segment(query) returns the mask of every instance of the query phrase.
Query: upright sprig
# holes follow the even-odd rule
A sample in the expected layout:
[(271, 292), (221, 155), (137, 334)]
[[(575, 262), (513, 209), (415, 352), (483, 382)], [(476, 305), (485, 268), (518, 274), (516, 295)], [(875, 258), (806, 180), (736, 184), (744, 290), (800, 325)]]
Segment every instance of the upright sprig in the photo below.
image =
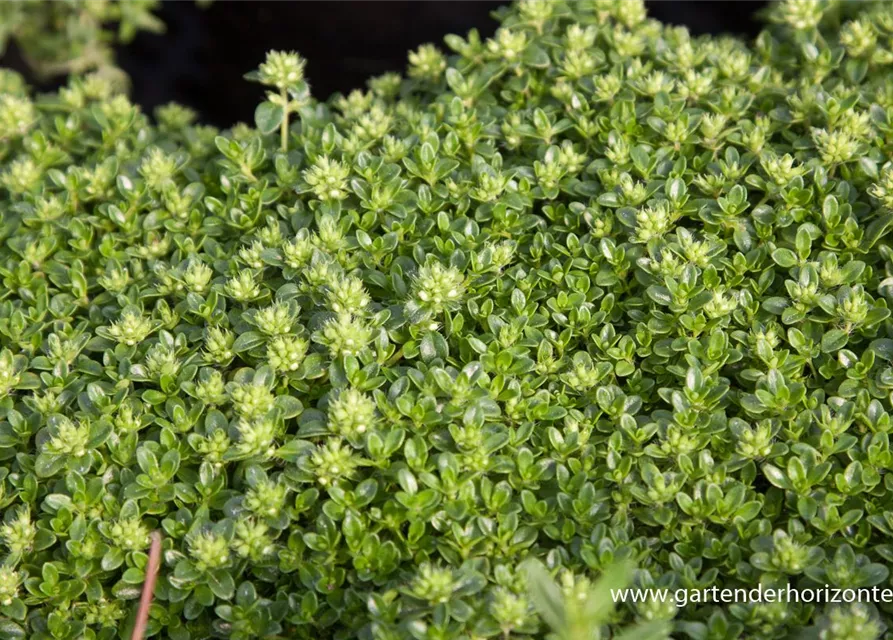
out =
[(292, 113), (296, 113), (310, 102), (310, 88), (304, 77), (306, 61), (294, 52), (270, 51), (257, 70), (246, 74), (245, 78), (275, 89), (267, 92), (267, 101), (258, 105), (255, 114), (255, 123), (261, 133), (270, 133), (278, 128), (280, 132), (280, 150), (285, 153), (288, 149), (289, 118)]

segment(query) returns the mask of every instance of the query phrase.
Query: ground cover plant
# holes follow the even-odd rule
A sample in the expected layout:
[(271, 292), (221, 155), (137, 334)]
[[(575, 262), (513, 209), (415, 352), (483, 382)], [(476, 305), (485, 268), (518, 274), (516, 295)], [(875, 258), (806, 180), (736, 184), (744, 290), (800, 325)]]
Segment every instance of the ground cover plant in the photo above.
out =
[(114, 44), (129, 43), (139, 31), (163, 31), (165, 25), (151, 12), (158, 7), (158, 0), (132, 0), (125, 2), (117, 0), (75, 0), (59, 2), (43, 2), (39, 0), (24, 0), (0, 3), (0, 55), (5, 54), (10, 43), (14, 43), (23, 59), (36, 76), (44, 80), (60, 75), (93, 72), (121, 87), (127, 76), (115, 65)]
[(632, 585), (662, 589), (765, 586), (890, 588), (893, 524), (891, 269), (888, 231), (893, 221), (893, 5), (792, 1), (772, 6), (757, 41), (702, 37), (648, 19), (641, 3), (602, 0), (567, 3), (528, 0), (503, 11), (494, 38), (448, 36), (444, 52), (428, 45), (410, 53), (407, 74), (370, 79), (368, 90), (320, 101), (311, 95), (298, 54), (273, 51), (249, 78), (269, 88), (252, 124), (218, 132), (181, 105), (143, 115), (105, 74), (76, 75), (57, 94), (34, 96), (15, 73), (0, 71), (0, 552), (0, 638), (124, 638), (143, 582), (151, 531), (163, 533), (164, 554), (147, 632), (158, 638), (433, 638), (585, 637), (772, 638), (879, 638), (891, 623), (891, 604), (641, 602), (612, 608), (603, 586), (624, 583), (619, 566), (634, 566)]

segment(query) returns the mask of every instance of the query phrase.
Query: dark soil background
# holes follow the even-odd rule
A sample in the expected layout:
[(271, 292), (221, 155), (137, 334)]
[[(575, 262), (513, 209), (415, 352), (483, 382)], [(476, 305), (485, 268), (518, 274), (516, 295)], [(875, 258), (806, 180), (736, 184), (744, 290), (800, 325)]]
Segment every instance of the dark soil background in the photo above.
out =
[[(497, 26), (490, 13), (503, 3), (490, 0), (402, 0), (250, 1), (218, 0), (203, 8), (188, 0), (163, 2), (158, 15), (167, 25), (166, 34), (141, 34), (131, 43), (119, 49), (119, 62), (132, 78), (132, 98), (148, 111), (172, 100), (195, 108), (204, 122), (226, 127), (238, 121), (251, 121), (255, 107), (263, 95), (260, 86), (244, 81), (241, 76), (261, 63), (268, 49), (296, 50), (308, 60), (307, 73), (314, 95), (320, 97), (364, 87), (367, 78), (390, 71), (404, 71), (407, 52), (426, 42), (441, 44), (446, 33), (463, 34), (476, 27), (483, 37), (491, 36)], [(757, 1), (665, 0), (647, 3), (650, 16), (667, 23), (686, 25), (693, 34), (726, 33), (753, 38), (760, 28), (753, 14), (766, 3)], [(24, 71), (14, 51), (10, 51), (0, 63)]]

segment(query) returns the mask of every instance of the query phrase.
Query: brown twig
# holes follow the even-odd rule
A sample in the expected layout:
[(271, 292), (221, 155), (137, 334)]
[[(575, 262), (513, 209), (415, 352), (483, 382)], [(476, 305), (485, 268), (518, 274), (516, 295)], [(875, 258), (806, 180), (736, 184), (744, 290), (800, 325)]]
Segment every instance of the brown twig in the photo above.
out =
[(151, 535), (151, 543), (145, 579), (133, 631), (131, 635), (131, 640), (143, 640), (148, 620), (150, 606), (152, 601), (161, 559), (161, 533), (155, 530)]

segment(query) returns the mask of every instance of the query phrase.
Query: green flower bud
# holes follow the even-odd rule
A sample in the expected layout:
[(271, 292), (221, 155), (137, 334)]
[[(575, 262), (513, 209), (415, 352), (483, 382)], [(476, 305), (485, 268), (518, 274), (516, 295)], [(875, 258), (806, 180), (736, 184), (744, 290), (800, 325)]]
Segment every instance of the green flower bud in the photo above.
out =
[(181, 364), (178, 358), (175, 350), (161, 343), (157, 343), (147, 352), (146, 359), (146, 368), (150, 377), (157, 380), (164, 376), (176, 377), (180, 370)]
[(221, 405), (225, 403), (227, 398), (224, 378), (220, 371), (213, 370), (202, 372), (203, 374), (195, 386), (195, 396), (204, 403), (210, 405)]
[(0, 96), (0, 139), (19, 137), (25, 135), (35, 122), (37, 118), (36, 110), (32, 101), (25, 97), (16, 96), (9, 93), (5, 93)]
[(837, 606), (830, 609), (827, 616), (827, 622), (819, 633), (820, 640), (872, 640), (882, 637), (882, 628), (876, 619), (872, 618), (867, 607), (860, 603), (855, 603), (848, 606)]
[(114, 420), (114, 426), (120, 432), (125, 433), (138, 431), (143, 425), (140, 415), (131, 403), (121, 405), (116, 414)]
[(6, 172), (0, 174), (0, 184), (14, 194), (24, 194), (36, 189), (40, 183), (43, 172), (40, 166), (31, 157), (18, 157), (9, 164)]
[(303, 171), (302, 175), (304, 180), (310, 187), (316, 197), (323, 201), (339, 201), (347, 197), (347, 181), (350, 174), (350, 169), (339, 161), (323, 156), (315, 160), (314, 164), (308, 169)]
[(11, 567), (5, 565), (0, 567), (0, 605), (5, 606), (9, 606), (17, 595), (19, 586), (22, 580), (21, 575)]
[(352, 132), (358, 139), (367, 142), (376, 141), (385, 137), (392, 126), (393, 118), (383, 109), (379, 105), (374, 105), (368, 112), (363, 114), (354, 125)]
[(646, 621), (669, 620), (675, 617), (679, 609), (677, 604), (671, 593), (667, 592), (666, 597), (662, 600), (659, 598), (651, 598), (637, 604), (636, 608), (642, 619)]
[(565, 45), (568, 50), (573, 51), (584, 51), (592, 48), (598, 33), (596, 27), (592, 25), (584, 27), (578, 24), (570, 24), (565, 31)]
[(197, 441), (196, 446), (196, 450), (204, 456), (207, 461), (218, 467), (224, 455), (229, 449), (232, 442), (224, 430), (215, 430), (206, 437)]
[(235, 300), (241, 302), (247, 302), (260, 297), (262, 292), (261, 288), (256, 281), (256, 277), (254, 273), (247, 270), (243, 270), (236, 276), (228, 280), (224, 287), (225, 293)]
[(44, 194), (35, 199), (33, 210), (34, 217), (38, 220), (45, 223), (54, 222), (65, 215), (66, 209), (65, 205), (58, 195), (48, 195)]
[(330, 401), (328, 408), (328, 427), (334, 433), (348, 437), (352, 436), (361, 435), (374, 426), (376, 419), (376, 405), (368, 396), (355, 389), (347, 389)]
[(20, 509), (17, 514), (16, 518), (0, 526), (0, 537), (9, 550), (11, 554), (16, 555), (22, 554), (30, 550), (37, 533), (37, 528), (31, 521), (30, 515), (26, 509)]
[(277, 336), (290, 333), (297, 318), (297, 309), (295, 305), (283, 303), (275, 303), (257, 311), (254, 316), (253, 322), (262, 333), (272, 336)]
[(304, 267), (310, 260), (315, 250), (309, 236), (299, 236), (291, 242), (284, 244), (282, 247), (283, 260), (286, 265), (294, 269), (298, 269)]
[(554, 9), (554, 4), (548, 0), (521, 0), (518, 7), (519, 13), (523, 19), (537, 25), (541, 25), (552, 16)]
[(152, 148), (143, 159), (138, 171), (143, 177), (148, 187), (153, 190), (160, 191), (172, 183), (174, 177), (177, 173), (179, 169), (176, 158), (164, 153), (160, 148)]
[(409, 589), (413, 596), (434, 605), (447, 602), (451, 599), (453, 593), (460, 585), (459, 581), (455, 578), (451, 569), (446, 567), (440, 567), (426, 562), (421, 565), (411, 583)]
[(530, 605), (527, 598), (517, 595), (506, 589), (500, 587), (494, 590), (494, 596), (489, 608), (490, 613), (506, 636), (510, 634), (512, 630), (524, 626), (530, 618)]
[(330, 352), (333, 357), (339, 357), (349, 355), (356, 355), (373, 340), (373, 331), (367, 327), (361, 319), (355, 318), (348, 314), (339, 314), (336, 319), (328, 321), (323, 329), (321, 342), (329, 347)]
[(258, 78), (261, 83), (282, 90), (295, 87), (303, 80), (306, 62), (296, 52), (268, 51), (265, 62), (261, 64), (258, 70)]
[(363, 283), (357, 278), (349, 276), (339, 278), (329, 285), (329, 289), (327, 293), (327, 299), (330, 309), (337, 314), (345, 313), (360, 315), (370, 303), (370, 299), (365, 290)]
[(203, 294), (207, 292), (213, 275), (213, 271), (210, 267), (203, 263), (198, 261), (191, 261), (183, 274), (183, 281), (186, 288), (191, 292), (199, 294)]
[(126, 267), (112, 267), (103, 275), (98, 278), (99, 284), (108, 291), (114, 293), (119, 293), (124, 291), (131, 282), (130, 275)]
[(70, 455), (79, 458), (85, 456), (88, 452), (87, 446), (90, 439), (90, 426), (88, 422), (82, 421), (76, 424), (67, 418), (61, 417), (51, 432), (52, 436), (43, 446), (43, 452), (53, 455)]
[(326, 215), (319, 218), (318, 225), (317, 235), (315, 239), (319, 246), (328, 251), (335, 252), (345, 247), (345, 240), (344, 233), (337, 219), (334, 216)]
[(123, 312), (117, 321), (110, 326), (107, 330), (109, 337), (121, 343), (131, 346), (137, 345), (147, 338), (154, 331), (153, 322), (135, 310), (129, 309)]
[(572, 572), (566, 569), (561, 575), (560, 586), (563, 596), (570, 606), (578, 606), (587, 600), (592, 589), (592, 583), (587, 577), (576, 575)]
[(850, 325), (858, 325), (864, 322), (868, 314), (870, 307), (861, 285), (853, 288), (846, 287), (837, 306), (837, 312), (841, 319)]
[(506, 28), (498, 28), (494, 38), (490, 39), (486, 43), (488, 52), (493, 59), (501, 59), (510, 63), (516, 61), (523, 52), (527, 45), (527, 35), (522, 31), (516, 31)]
[(0, 397), (4, 397), (19, 384), (21, 377), (18, 365), (14, 356), (8, 349), (4, 349), (0, 354)]
[(353, 474), (359, 462), (355, 457), (351, 448), (347, 445), (343, 445), (337, 440), (329, 440), (313, 452), (310, 461), (311, 466), (320, 484), (326, 486), (336, 483), (340, 480), (350, 478)]
[(201, 533), (193, 538), (189, 543), (189, 549), (191, 556), (195, 559), (196, 568), (200, 571), (204, 571), (221, 568), (228, 565), (230, 553), (229, 544), (225, 538), (212, 533)]
[(446, 69), (447, 65), (445, 56), (433, 45), (426, 44), (421, 46), (416, 50), (409, 53), (408, 58), (409, 64), (408, 73), (410, 77), (435, 81), (441, 76)]
[(796, 575), (800, 573), (806, 568), (809, 557), (809, 548), (799, 543), (794, 540), (784, 532), (778, 530), (773, 537), (773, 550), (770, 558), (770, 562), (773, 567), (780, 572)]
[(259, 241), (265, 246), (273, 248), (278, 247), (282, 244), (282, 232), (278, 222), (272, 219), (265, 228), (260, 229), (257, 233)]
[(276, 518), (280, 513), (289, 489), (285, 485), (268, 480), (263, 480), (246, 492), (243, 504), (247, 509), (259, 517)]
[(814, 28), (820, 23), (824, 10), (822, 0), (789, 0), (779, 4), (772, 16), (776, 21), (785, 23), (792, 28), (796, 30), (806, 30)]
[(209, 363), (222, 364), (226, 364), (233, 358), (234, 354), (232, 350), (235, 340), (235, 336), (228, 329), (217, 327), (212, 327), (207, 330), (205, 338), (205, 345), (204, 360)]
[(146, 242), (137, 249), (137, 252), (140, 257), (146, 259), (156, 259), (166, 255), (170, 248), (171, 238), (166, 234), (161, 234), (153, 232), (146, 235)]
[(232, 548), (240, 557), (249, 558), (253, 561), (259, 561), (273, 553), (275, 548), (272, 540), (268, 533), (269, 527), (265, 524), (248, 520), (239, 520), (235, 526), (235, 538), (231, 544)]
[(726, 317), (736, 309), (738, 305), (736, 292), (727, 292), (720, 290), (713, 293), (713, 298), (704, 306), (704, 310), (707, 316), (712, 319)]
[(655, 238), (659, 238), (669, 231), (672, 221), (672, 217), (670, 212), (668, 203), (665, 201), (660, 201), (660, 203), (653, 207), (645, 207), (636, 214), (637, 229), (634, 237), (636, 242), (645, 243)]
[(888, 163), (882, 170), (879, 182), (872, 184), (869, 189), (869, 193), (883, 204), (885, 208), (893, 210), (893, 164)]
[(275, 371), (286, 372), (292, 372), (298, 370), (309, 348), (309, 343), (305, 339), (295, 336), (277, 336), (270, 341), (267, 346), (267, 359), (268, 363)]
[(859, 150), (859, 145), (850, 133), (842, 130), (828, 132), (827, 130), (814, 128), (812, 134), (814, 142), (823, 162), (828, 165), (834, 165), (848, 162), (854, 159)]
[(173, 103), (160, 106), (155, 109), (155, 115), (160, 127), (166, 131), (180, 131), (192, 124), (196, 120), (197, 116), (196, 112), (188, 107)]
[(47, 391), (43, 393), (35, 393), (31, 396), (31, 400), (36, 411), (46, 417), (51, 414), (60, 412), (63, 408), (59, 398), (59, 394), (52, 391)]
[(230, 398), (237, 413), (246, 420), (251, 420), (263, 417), (273, 408), (274, 396), (268, 388), (262, 385), (253, 383), (232, 383), (229, 390)]
[(256, 240), (249, 245), (242, 247), (239, 251), (239, 257), (242, 262), (249, 267), (255, 269), (262, 269), (265, 265), (262, 255), (266, 248), (261, 241)]
[(139, 518), (120, 519), (112, 524), (109, 530), (108, 537), (115, 546), (123, 550), (130, 551), (136, 551), (144, 549), (149, 545), (149, 531)]
[[(274, 442), (277, 432), (276, 424), (270, 420), (258, 420), (250, 423), (244, 420), (238, 424), (239, 440), (237, 447), (238, 452), (244, 456), (251, 457), (258, 456), (266, 458), (272, 457), (275, 453)], [(268, 406), (272, 409), (272, 401)], [(257, 389), (262, 387), (253, 387)], [(267, 409), (264, 414), (270, 409)]]
[(461, 300), (465, 292), (466, 285), (464, 275), (455, 267), (445, 267), (437, 262), (430, 262), (420, 268), (413, 284), (413, 294), (420, 302), (421, 306), (429, 308), (435, 313), (439, 313), (446, 309), (455, 307)]
[(88, 625), (94, 625), (103, 628), (117, 627), (123, 619), (127, 616), (127, 612), (122, 603), (117, 601), (108, 601), (102, 599), (97, 602), (89, 604), (85, 607), (83, 618), (84, 622)]

